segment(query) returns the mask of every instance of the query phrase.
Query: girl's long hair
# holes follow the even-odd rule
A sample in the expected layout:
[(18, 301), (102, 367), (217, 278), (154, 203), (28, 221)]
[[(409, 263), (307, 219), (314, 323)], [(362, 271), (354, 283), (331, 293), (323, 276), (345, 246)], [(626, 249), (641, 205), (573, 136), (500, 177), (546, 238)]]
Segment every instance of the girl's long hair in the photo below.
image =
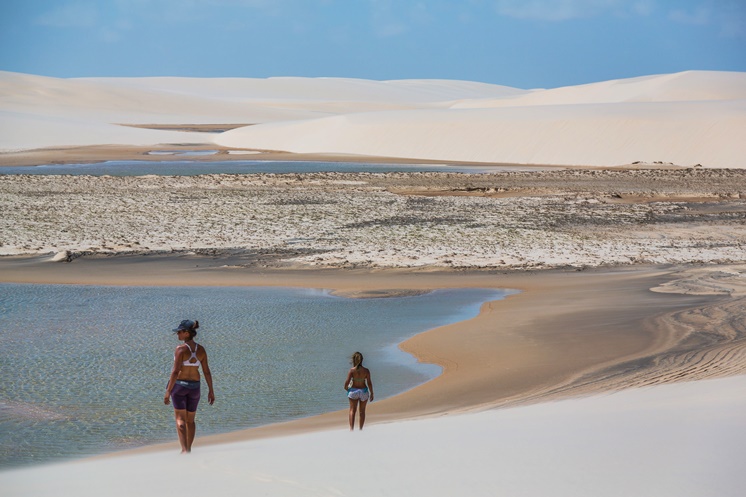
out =
[(351, 360), (354, 368), (358, 369), (362, 364), (363, 360), (363, 355), (359, 352), (355, 352), (352, 356)]

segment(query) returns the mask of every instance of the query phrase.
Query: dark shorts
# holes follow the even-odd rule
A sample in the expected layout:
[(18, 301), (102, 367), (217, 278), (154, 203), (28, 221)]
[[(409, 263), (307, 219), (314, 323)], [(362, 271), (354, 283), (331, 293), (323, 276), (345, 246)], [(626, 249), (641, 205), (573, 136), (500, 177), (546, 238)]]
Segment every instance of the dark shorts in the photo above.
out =
[(171, 392), (171, 398), (174, 409), (182, 410), (186, 410), (189, 412), (196, 412), (200, 397), (200, 381), (193, 381), (177, 380)]

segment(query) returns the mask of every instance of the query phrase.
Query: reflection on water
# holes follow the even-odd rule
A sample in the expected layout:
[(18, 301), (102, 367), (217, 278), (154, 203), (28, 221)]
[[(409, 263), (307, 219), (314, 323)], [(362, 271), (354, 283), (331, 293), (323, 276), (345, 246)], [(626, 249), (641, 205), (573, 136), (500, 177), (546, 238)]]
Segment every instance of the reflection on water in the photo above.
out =
[(469, 173), (487, 173), (499, 171), (538, 170), (536, 167), (502, 166), (423, 165), (330, 162), (276, 161), (222, 161), (208, 162), (186, 161), (109, 161), (93, 164), (71, 164), (7, 167), (0, 167), (0, 174), (64, 175), (123, 176), (161, 175), (166, 176), (189, 176), (205, 174), (236, 174), (342, 172), (354, 173), (365, 172), (446, 172)]
[(121, 287), (0, 284), (0, 363), (5, 374), (0, 386), (0, 468), (82, 456), (167, 440), (175, 440), (171, 406), (165, 406), (162, 400), (177, 340), (170, 330), (182, 319), (199, 319), (201, 326), (196, 340), (208, 350), (218, 399), (213, 407), (203, 403), (198, 418), (200, 434), (216, 433), (292, 419), (346, 407), (342, 385), (352, 351), (361, 350), (372, 373), (379, 399), (399, 393), (438, 375), (438, 366), (418, 365), (412, 357), (399, 351), (395, 344), (419, 332), (476, 315), (482, 302), (501, 298), (508, 292), (482, 289), (440, 290), (417, 296), (371, 299), (347, 299), (330, 295), (327, 291), (289, 288), (175, 287)]

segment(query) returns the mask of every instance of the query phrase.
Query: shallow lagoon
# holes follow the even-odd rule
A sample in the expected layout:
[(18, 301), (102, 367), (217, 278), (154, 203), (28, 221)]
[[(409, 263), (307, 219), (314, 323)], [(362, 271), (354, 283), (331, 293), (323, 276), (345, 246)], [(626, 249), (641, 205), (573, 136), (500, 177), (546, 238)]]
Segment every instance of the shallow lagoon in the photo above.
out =
[(157, 175), (166, 176), (189, 176), (205, 174), (254, 174), (271, 173), (282, 174), (295, 173), (339, 172), (356, 173), (419, 172), (490, 173), (500, 171), (537, 170), (541, 168), (528, 166), (477, 166), (437, 164), (424, 165), (412, 164), (388, 164), (345, 162), (269, 161), (256, 160), (248, 161), (218, 161), (206, 162), (182, 160), (170, 160), (166, 161), (111, 161), (88, 164), (62, 164), (31, 166), (16, 166), (0, 167), (0, 174), (60, 175), (127, 176)]
[(178, 343), (171, 331), (181, 319), (200, 319), (201, 327), (196, 340), (207, 348), (215, 381), (217, 401), (213, 407), (202, 402), (198, 417), (199, 434), (219, 433), (313, 415), (347, 407), (342, 385), (351, 352), (362, 350), (372, 371), (378, 399), (398, 394), (438, 375), (438, 366), (417, 364), (412, 357), (398, 350), (397, 343), (422, 331), (475, 316), (483, 302), (503, 298), (509, 291), (478, 289), (440, 290), (417, 296), (370, 299), (351, 299), (334, 296), (326, 290), (246, 287), (130, 287), (0, 284), (0, 359), (5, 375), (0, 387), (0, 468), (83, 456), (175, 439), (171, 408), (161, 402), (170, 370), (173, 349)]

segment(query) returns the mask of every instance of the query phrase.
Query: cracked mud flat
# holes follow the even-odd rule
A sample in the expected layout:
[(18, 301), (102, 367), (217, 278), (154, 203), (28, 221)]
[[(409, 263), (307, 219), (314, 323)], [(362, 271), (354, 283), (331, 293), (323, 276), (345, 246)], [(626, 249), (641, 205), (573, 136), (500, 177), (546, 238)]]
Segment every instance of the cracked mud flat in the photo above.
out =
[(232, 175), (222, 174), (186, 177), (0, 176), (0, 255), (49, 254), (61, 261), (92, 254), (196, 253), (219, 256), (229, 254), (239, 264), (273, 267), (371, 267), (532, 268), (653, 263), (732, 263), (746, 260), (746, 171), (695, 169), (645, 170), (564, 170), (483, 174), (441, 173), (332, 173)]

